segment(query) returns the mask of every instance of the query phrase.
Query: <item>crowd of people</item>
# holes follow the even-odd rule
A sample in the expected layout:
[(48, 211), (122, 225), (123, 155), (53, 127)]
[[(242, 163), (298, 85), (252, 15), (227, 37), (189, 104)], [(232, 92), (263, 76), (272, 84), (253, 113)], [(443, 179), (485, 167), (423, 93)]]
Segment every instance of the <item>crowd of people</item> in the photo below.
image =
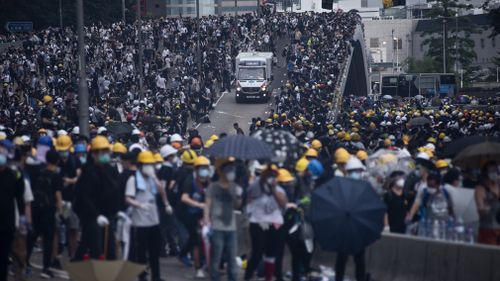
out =
[[(497, 219), (500, 208), (499, 163), (488, 161), (477, 167), (465, 169), (452, 165), (447, 149), (452, 142), (470, 136), (500, 137), (500, 112), (492, 106), (500, 103), (499, 98), (482, 98), (481, 103), (490, 107), (465, 108), (446, 97), (436, 97), (439, 107), (429, 107), (420, 99), (381, 99), (347, 96), (338, 104), (340, 78), (350, 49), (350, 41), (360, 20), (356, 12), (340, 12), (324, 13), (243, 15), (238, 17), (210, 17), (199, 20), (182, 18), (145, 21), (141, 29), (144, 39), (144, 94), (138, 88), (136, 28), (119, 22), (110, 26), (93, 25), (86, 28), (91, 124), (91, 137), (80, 136), (76, 96), (77, 74), (75, 32), (69, 28), (62, 30), (52, 28), (33, 33), (20, 49), (12, 49), (0, 55), (2, 87), (0, 125), (0, 180), (4, 185), (0, 198), (0, 213), (7, 219), (0, 227), (2, 250), (0, 261), (0, 279), (5, 280), (9, 266), (17, 280), (26, 280), (26, 274), (33, 274), (31, 254), (37, 245), (43, 252), (42, 278), (53, 278), (55, 270), (61, 270), (62, 254), (74, 261), (93, 259), (124, 259), (149, 265), (149, 269), (139, 276), (139, 280), (162, 280), (159, 257), (176, 256), (181, 264), (195, 269), (195, 277), (204, 278), (207, 271), (211, 280), (220, 280), (220, 270), (226, 268), (228, 280), (238, 280), (238, 267), (244, 268), (244, 280), (250, 280), (257, 274), (269, 280), (285, 280), (283, 251), (288, 247), (291, 255), (291, 280), (302, 280), (313, 271), (311, 260), (315, 250), (314, 233), (308, 220), (312, 191), (336, 176), (369, 181), (387, 205), (386, 231), (409, 234), (412, 223), (459, 221), (448, 190), (461, 187), (474, 188), (478, 215), (478, 242), (499, 245), (500, 225)], [(220, 92), (230, 89), (235, 57), (240, 50), (270, 50), (286, 59), (286, 80), (275, 96), (276, 107), (269, 116), (253, 118), (248, 134), (261, 130), (281, 130), (289, 132), (300, 142), (300, 157), (292, 162), (265, 163), (229, 158), (205, 157), (204, 151), (229, 134), (245, 134), (245, 129), (235, 123), (234, 132), (224, 132), (205, 139), (187, 125), (209, 111), (213, 100)], [(249, 221), (250, 253), (238, 258), (237, 240), (239, 235), (235, 210), (241, 210)], [(356, 280), (368, 280), (362, 251), (355, 254)], [(336, 280), (343, 280), (348, 254), (339, 253), (336, 263)], [(197, 24), (200, 24), (201, 73), (197, 64)], [(123, 132), (111, 128), (114, 123), (128, 124)], [(282, 50), (275, 50), (278, 39), (288, 42)], [(418, 118), (426, 122), (413, 123)]]

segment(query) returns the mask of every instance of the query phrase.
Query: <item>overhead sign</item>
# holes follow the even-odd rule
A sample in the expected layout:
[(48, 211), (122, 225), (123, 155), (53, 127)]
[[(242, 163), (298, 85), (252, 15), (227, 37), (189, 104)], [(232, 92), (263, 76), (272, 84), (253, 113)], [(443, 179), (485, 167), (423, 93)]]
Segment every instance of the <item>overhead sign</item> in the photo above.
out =
[(5, 26), (5, 29), (10, 32), (32, 32), (33, 30), (33, 22), (29, 21), (14, 21), (12, 22), (7, 22)]

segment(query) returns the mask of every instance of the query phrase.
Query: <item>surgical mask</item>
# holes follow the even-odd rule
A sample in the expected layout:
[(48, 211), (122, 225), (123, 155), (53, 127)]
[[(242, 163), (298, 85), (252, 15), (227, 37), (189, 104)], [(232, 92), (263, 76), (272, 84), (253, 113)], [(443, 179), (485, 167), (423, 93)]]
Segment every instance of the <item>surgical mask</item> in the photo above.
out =
[(235, 180), (236, 179), (236, 175), (235, 171), (229, 171), (231, 172), (227, 172), (225, 175), (227, 180), (231, 182)]
[(87, 160), (87, 157), (85, 156), (81, 156), (80, 155), (79, 160), (81, 164), (86, 164)]
[(270, 177), (266, 179), (266, 183), (269, 185), (274, 185), (276, 178), (272, 177)]
[(438, 191), (437, 190), (436, 188), (427, 188), (429, 194), (434, 194)]
[(398, 179), (396, 182), (396, 188), (403, 188), (405, 183), (405, 180), (403, 179)]
[(349, 172), (349, 177), (356, 180), (360, 180), (362, 177), (362, 173), (360, 172), (351, 172), (350, 174)]
[(156, 164), (155, 167), (156, 170), (160, 170), (162, 165), (160, 164)]
[(498, 172), (494, 171), (490, 171), (489, 173), (488, 171), (488, 178), (492, 181), (497, 181), (498, 179)]
[(68, 158), (69, 156), (69, 151), (60, 151), (59, 153), (60, 157), (64, 158)]
[(203, 178), (207, 178), (210, 177), (210, 170), (205, 168), (201, 169), (199, 169), (198, 172), (198, 176)]
[(144, 166), (143, 166), (141, 170), (144, 175), (150, 176), (154, 176), (155, 174), (155, 167), (152, 165), (146, 165)]
[(417, 177), (421, 177), (421, 172), (418, 168), (416, 171), (415, 169), (415, 174)]
[(7, 163), (7, 156), (3, 154), (0, 154), (0, 166), (5, 166)]
[(104, 154), (99, 155), (98, 160), (99, 163), (102, 164), (107, 164), (111, 161), (111, 157), (110, 154), (106, 153)]

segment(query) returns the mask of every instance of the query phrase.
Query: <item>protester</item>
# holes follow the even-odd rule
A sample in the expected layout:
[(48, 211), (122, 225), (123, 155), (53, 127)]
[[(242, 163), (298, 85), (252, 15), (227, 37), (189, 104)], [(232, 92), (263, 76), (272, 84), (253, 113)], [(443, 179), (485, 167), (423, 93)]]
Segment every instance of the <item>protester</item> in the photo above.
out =
[(500, 225), (496, 219), (500, 209), (499, 169), (497, 162), (489, 162), (484, 165), (482, 172), (482, 181), (476, 186), (475, 193), (476, 204), (477, 204), (480, 217), (480, 221), (478, 237), (478, 242), (493, 245), (500, 245)]

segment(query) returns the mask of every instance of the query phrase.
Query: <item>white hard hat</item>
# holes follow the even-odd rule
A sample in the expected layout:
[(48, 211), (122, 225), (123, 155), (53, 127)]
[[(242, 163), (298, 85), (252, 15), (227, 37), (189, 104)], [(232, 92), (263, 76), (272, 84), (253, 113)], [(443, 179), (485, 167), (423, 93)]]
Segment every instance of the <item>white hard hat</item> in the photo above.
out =
[(59, 130), (57, 133), (58, 136), (61, 136), (68, 135), (67, 131), (63, 130)]
[(356, 157), (355, 156), (351, 156), (347, 162), (345, 167), (347, 171), (354, 170), (362, 170), (364, 171), (366, 169), (362, 162)]
[(428, 154), (424, 152), (419, 152), (416, 157), (417, 159), (430, 160), (430, 158)]
[(80, 134), (80, 130), (78, 126), (74, 127), (72, 130), (72, 134), (77, 135), (78, 135)]
[(177, 150), (170, 145), (167, 144), (167, 145), (162, 146), (160, 150), (160, 155), (165, 159), (170, 156), (177, 153)]
[(171, 143), (174, 142), (181, 142), (183, 141), (182, 137), (178, 134), (174, 134), (170, 137), (170, 141)]
[(140, 135), (140, 131), (137, 129), (133, 129), (132, 133), (130, 134), (135, 135)]
[(435, 151), (435, 145), (431, 143), (427, 143), (424, 147), (433, 151)]
[(107, 132), (107, 129), (104, 127), (99, 127), (97, 131), (98, 134), (102, 134), (103, 132)]

